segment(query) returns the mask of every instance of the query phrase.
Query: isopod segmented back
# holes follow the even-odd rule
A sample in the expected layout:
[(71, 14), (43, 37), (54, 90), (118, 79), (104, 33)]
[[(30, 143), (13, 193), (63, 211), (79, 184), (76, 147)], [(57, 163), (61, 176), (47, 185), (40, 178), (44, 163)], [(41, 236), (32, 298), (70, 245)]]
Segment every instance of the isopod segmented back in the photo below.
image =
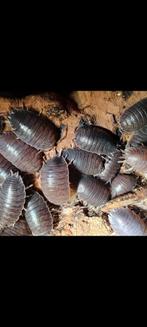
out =
[(0, 152), (5, 158), (19, 169), (22, 171), (30, 173), (34, 173), (39, 171), (42, 165), (43, 159), (42, 161), (43, 154), (39, 152), (34, 148), (25, 143), (17, 138), (13, 132), (6, 132), (1, 135), (0, 136)]
[(13, 165), (6, 159), (0, 154), (0, 184), (2, 184), (5, 179), (10, 173), (10, 171), (15, 172), (17, 171), (17, 168)]
[(6, 178), (3, 183), (1, 188), (0, 189), (0, 229), (7, 227), (13, 226), (19, 218), (21, 214), (24, 207), (26, 195), (25, 188), (23, 181), (21, 177), (18, 173), (12, 173), (8, 176)]
[(124, 174), (118, 174), (113, 180), (111, 186), (111, 192), (112, 198), (116, 197), (123, 194), (127, 193), (133, 190), (133, 189), (136, 185), (137, 181), (136, 176)]
[(42, 190), (47, 199), (52, 203), (58, 205), (66, 204), (69, 199), (70, 190), (69, 189), (69, 175), (68, 166), (64, 158), (62, 157), (55, 156), (54, 158), (50, 159), (46, 162), (43, 165), (41, 171), (41, 182)]
[(69, 149), (71, 148), (64, 150), (63, 153), (64, 158), (68, 160), (69, 164), (71, 161), (72, 163), (77, 170), (88, 175), (96, 175), (101, 173), (104, 167), (103, 166), (103, 162), (102, 158), (98, 155), (97, 154), (82, 150), (78, 148)]
[(5, 229), (1, 232), (0, 236), (31, 236), (32, 234), (25, 219), (20, 218), (15, 224), (14, 226), (3, 228)]
[(132, 171), (135, 171), (137, 173), (146, 174), (147, 172), (147, 147), (143, 146), (139, 146), (141, 147), (129, 147), (125, 149), (125, 153), (124, 157), (126, 162), (132, 169)]
[(127, 145), (127, 146), (131, 146), (136, 147), (140, 145), (147, 144), (147, 125), (144, 126), (135, 132), (134, 134), (129, 141)]
[(77, 190), (77, 193), (80, 200), (84, 201), (88, 204), (95, 207), (98, 207), (106, 203), (110, 198), (110, 190), (108, 186), (102, 181), (90, 176), (83, 175), (80, 180), (79, 183)]
[(76, 130), (75, 137), (75, 141), (77, 146), (82, 149), (90, 152), (99, 154), (100, 155), (109, 155), (116, 150), (116, 146), (118, 142), (118, 139), (116, 135), (109, 130), (106, 129), (98, 126), (90, 125), (88, 126), (84, 126), (80, 127)]
[(49, 235), (53, 227), (53, 219), (51, 213), (47, 204), (43, 197), (37, 192), (34, 192), (31, 196), (27, 204), (27, 205), (25, 213), (25, 217), (31, 231), (34, 236), (42, 236)]
[(120, 125), (122, 130), (128, 132), (136, 131), (137, 130), (141, 128), (145, 125), (147, 124), (147, 98), (144, 98), (136, 103), (132, 106), (130, 107), (121, 115), (120, 120)]
[(39, 150), (48, 150), (50, 149), (56, 144), (60, 137), (60, 132), (59, 128), (56, 127), (54, 123), (45, 116), (32, 108), (28, 109), (20, 108), (13, 108), (10, 112), (8, 118), (14, 133), (16, 134), (16, 136), (29, 145)]
[(137, 236), (146, 235), (146, 231), (145, 233), (146, 227), (144, 221), (141, 219), (139, 215), (138, 215), (133, 211), (128, 208), (118, 208), (120, 209), (115, 209), (110, 212), (108, 216), (109, 221), (111, 226), (113, 230), (117, 235), (128, 236)]

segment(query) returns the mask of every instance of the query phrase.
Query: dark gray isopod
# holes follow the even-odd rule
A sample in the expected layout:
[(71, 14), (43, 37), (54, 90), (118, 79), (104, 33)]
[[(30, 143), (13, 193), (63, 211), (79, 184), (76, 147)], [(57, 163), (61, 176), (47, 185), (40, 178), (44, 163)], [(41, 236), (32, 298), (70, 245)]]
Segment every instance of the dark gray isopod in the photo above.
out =
[(121, 129), (127, 132), (130, 132), (135, 131), (141, 128), (146, 124), (147, 124), (147, 98), (144, 98), (136, 103), (125, 111), (121, 116), (120, 119), (120, 123)]
[(34, 192), (27, 204), (26, 210), (25, 213), (25, 217), (31, 231), (34, 236), (38, 236), (49, 235), (53, 227), (53, 219), (50, 211), (45, 200), (44, 199), (38, 192)]
[(56, 127), (52, 121), (51, 121), (45, 116), (32, 108), (28, 109), (20, 108), (15, 108), (10, 111), (9, 118), (8, 116), (12, 128), (17, 137), (21, 139), (22, 141), (35, 148), (39, 150), (48, 150), (50, 149), (56, 144), (60, 137), (60, 129)]
[(106, 129), (98, 126), (90, 125), (88, 126), (83, 126), (78, 128), (75, 133), (75, 142), (78, 147), (84, 150), (101, 155), (101, 154), (110, 156), (109, 155), (116, 150), (116, 147), (118, 140), (117, 136), (109, 130)]
[(108, 186), (102, 181), (95, 178), (91, 176), (85, 176), (82, 176), (80, 180), (78, 185), (77, 192), (79, 199), (86, 202), (86, 203), (95, 207), (98, 207), (106, 203), (110, 198), (110, 190)]
[(140, 218), (141, 217), (128, 208), (118, 208), (120, 209), (115, 209), (110, 212), (108, 216), (109, 221), (111, 226), (113, 230), (117, 235), (124, 236), (133, 236), (146, 235), (145, 231), (146, 227), (144, 221)]
[(132, 191), (135, 186), (136, 186), (137, 180), (136, 176), (131, 175), (119, 174), (113, 179), (111, 186), (111, 192), (112, 198), (116, 197), (120, 195), (122, 195), (131, 191)]
[(2, 232), (0, 235), (1, 236), (31, 236), (32, 234), (28, 226), (27, 222), (23, 219), (19, 219), (15, 224), (14, 226), (10, 227), (6, 227)]
[(129, 141), (127, 145), (128, 146), (136, 147), (140, 145), (145, 144), (147, 143), (147, 125), (144, 126), (140, 129), (136, 131)]
[(7, 226), (13, 226), (19, 218), (21, 214), (24, 207), (25, 199), (26, 195), (25, 191), (25, 187), (21, 177), (18, 173), (11, 173), (11, 175), (7, 176), (3, 183), (1, 188), (0, 191), (0, 229), (2, 229)]
[(127, 148), (125, 149), (125, 153), (124, 155), (126, 163), (132, 168), (132, 170), (138, 173), (146, 174), (147, 172), (147, 147), (143, 146), (139, 146), (141, 147), (133, 147)]
[(94, 153), (89, 153), (91, 152), (85, 151), (77, 148), (69, 149), (71, 148), (64, 150), (63, 153), (64, 158), (66, 158), (69, 162), (73, 162), (72, 163), (77, 170), (88, 175), (96, 175), (102, 172), (103, 168), (103, 162), (102, 158), (98, 155)]
[(34, 173), (39, 171), (42, 165), (42, 158), (43, 154), (39, 152), (34, 148), (26, 144), (22, 141), (16, 138), (15, 134), (12, 132), (6, 132), (1, 135), (0, 136), (0, 152), (5, 158), (19, 169), (22, 171), (30, 173)]
[(66, 204), (69, 199), (69, 173), (68, 166), (64, 158), (62, 157), (55, 156), (54, 158), (50, 159), (45, 163), (43, 165), (41, 171), (41, 184), (42, 190), (46, 198), (52, 203), (58, 205)]
[(10, 171), (16, 172), (17, 170), (17, 168), (13, 165), (6, 159), (0, 154), (0, 184), (2, 184), (5, 179), (10, 173)]

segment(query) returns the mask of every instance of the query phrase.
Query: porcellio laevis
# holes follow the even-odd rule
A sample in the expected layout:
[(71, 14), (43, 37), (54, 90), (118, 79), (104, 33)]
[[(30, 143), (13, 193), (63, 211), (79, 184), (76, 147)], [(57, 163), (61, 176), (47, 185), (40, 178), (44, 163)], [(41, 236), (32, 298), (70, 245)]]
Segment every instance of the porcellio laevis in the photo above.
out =
[(15, 108), (10, 111), (8, 118), (14, 133), (16, 134), (16, 136), (26, 143), (35, 148), (39, 150), (48, 150), (50, 149), (56, 144), (60, 137), (60, 129), (56, 127), (54, 123), (51, 121), (45, 116), (32, 108), (28, 109), (20, 108)]
[(103, 162), (102, 158), (98, 155), (97, 154), (86, 151), (76, 148), (70, 149), (70, 148), (63, 151), (63, 157), (73, 164), (76, 169), (82, 173), (84, 173), (88, 175), (96, 175), (102, 172), (103, 168)]
[(133, 211), (128, 208), (121, 208), (117, 209), (114, 209), (110, 212), (108, 216), (109, 222), (113, 230), (117, 235), (124, 236), (133, 236), (146, 235), (145, 229), (146, 229), (145, 223), (144, 222), (140, 217), (140, 216)]
[(134, 187), (136, 186), (137, 180), (136, 176), (124, 174), (118, 174), (113, 180), (111, 186), (111, 192), (112, 198), (116, 197), (123, 194), (127, 193), (133, 190)]
[(18, 219), (21, 214), (24, 207), (26, 195), (25, 191), (25, 187), (21, 177), (18, 173), (11, 173), (4, 181), (0, 190), (0, 229), (2, 229), (7, 226), (13, 226)]
[(128, 132), (136, 131), (137, 130), (141, 128), (146, 124), (147, 124), (147, 98), (144, 98), (136, 103), (125, 111), (121, 116), (120, 119), (120, 125), (122, 130)]
[(25, 217), (31, 231), (34, 236), (38, 236), (49, 235), (53, 227), (53, 219), (50, 211), (45, 200), (44, 199), (38, 192), (34, 192), (34, 193), (30, 198), (27, 204), (26, 210), (25, 213)]
[(116, 146), (118, 142), (118, 137), (113, 133), (111, 131), (101, 127), (92, 125), (88, 125), (86, 126), (82, 126), (77, 129), (75, 133), (75, 142), (78, 147), (84, 150), (101, 155), (101, 154), (108, 155), (116, 150)]
[(69, 199), (69, 175), (68, 166), (64, 158), (63, 157), (55, 156), (54, 158), (50, 159), (45, 163), (43, 165), (41, 169), (41, 182), (42, 190), (46, 198), (52, 203), (57, 205), (61, 205), (66, 203)]
[(108, 183), (109, 182), (114, 178), (120, 169), (121, 165), (120, 161), (122, 156), (122, 155), (121, 151), (116, 150), (113, 154), (112, 153), (108, 159), (107, 157), (104, 167), (104, 169), (99, 176), (101, 179)]
[(23, 219), (19, 219), (15, 224), (13, 227), (9, 227), (3, 228), (5, 229), (1, 232), (0, 236), (31, 236), (32, 234), (28, 226), (27, 222)]
[(80, 200), (84, 201), (88, 204), (95, 207), (98, 207), (106, 203), (110, 198), (110, 190), (108, 186), (102, 181), (90, 176), (83, 175), (80, 180), (77, 190), (77, 193)]
[(147, 143), (147, 125), (144, 126), (140, 129), (134, 133), (134, 134), (129, 141), (127, 145), (128, 146), (134, 146), (132, 147), (139, 146), (141, 144)]
[(15, 134), (12, 132), (6, 132), (1, 135), (0, 136), (0, 153), (9, 161), (19, 169), (22, 171), (30, 173), (34, 173), (39, 171), (42, 165), (42, 159), (43, 153), (39, 152), (34, 148), (26, 144), (22, 141), (16, 138)]
[(143, 173), (141, 174), (147, 173), (147, 147), (143, 146), (139, 146), (141, 147), (134, 147), (126, 148), (125, 151), (124, 155), (125, 161), (132, 169), (132, 171), (134, 171), (138, 173)]
[(0, 184), (3, 183), (3, 182), (5, 179), (10, 173), (10, 171), (15, 172), (17, 171), (17, 168), (13, 165), (6, 159), (0, 154)]

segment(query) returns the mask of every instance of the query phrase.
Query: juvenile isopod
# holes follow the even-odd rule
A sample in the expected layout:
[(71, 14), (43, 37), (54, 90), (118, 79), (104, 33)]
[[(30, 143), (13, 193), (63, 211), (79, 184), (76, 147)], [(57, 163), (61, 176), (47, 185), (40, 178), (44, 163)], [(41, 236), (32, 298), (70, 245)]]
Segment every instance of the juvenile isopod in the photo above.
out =
[(78, 148), (70, 149), (71, 148), (64, 150), (63, 153), (64, 158), (68, 160), (68, 162), (72, 162), (72, 163), (77, 170), (88, 175), (96, 175), (101, 173), (103, 169), (103, 162), (102, 158), (98, 155), (97, 154), (82, 150)]
[(0, 229), (2, 229), (6, 227), (13, 226), (19, 218), (21, 214), (24, 207), (25, 199), (26, 195), (25, 191), (25, 187), (21, 177), (18, 173), (11, 173), (4, 181), (1, 188), (0, 189)]
[(28, 201), (25, 213), (25, 217), (29, 227), (31, 231), (34, 236), (38, 236), (49, 235), (53, 227), (53, 219), (50, 211), (45, 200), (44, 199), (38, 192), (34, 192), (34, 193)]
[(121, 116), (120, 119), (120, 125), (122, 130), (128, 132), (136, 131), (137, 130), (141, 128), (146, 124), (147, 124), (147, 98), (144, 98), (136, 103), (125, 111)]
[(3, 182), (5, 179), (10, 173), (10, 171), (15, 172), (17, 171), (17, 168), (13, 165), (6, 159), (0, 154), (0, 184), (3, 183)]
[(77, 129), (75, 133), (75, 142), (78, 147), (82, 149), (90, 152), (100, 154), (109, 155), (116, 150), (116, 147), (118, 140), (117, 136), (109, 130), (106, 129), (98, 126), (91, 125), (87, 126), (82, 126)]
[(110, 198), (110, 190), (108, 186), (102, 181), (95, 178), (91, 176), (85, 176), (87, 175), (83, 176), (82, 176), (79, 182), (78, 188), (77, 189), (77, 193), (80, 200), (84, 201), (88, 204), (95, 207), (98, 207), (106, 203)]
[(16, 136), (29, 145), (39, 150), (48, 150), (50, 149), (56, 144), (60, 137), (60, 132), (59, 128), (56, 127), (54, 123), (45, 116), (32, 108), (30, 109), (19, 108), (15, 108), (10, 111), (8, 118), (14, 133), (16, 134)]
[(5, 229), (1, 232), (0, 236), (31, 236), (32, 234), (25, 219), (19, 219), (15, 224), (14, 226), (3, 228)]
[(133, 189), (136, 185), (137, 181), (136, 177), (132, 175), (118, 174), (113, 180), (111, 186), (111, 192), (112, 198), (116, 197), (123, 194), (127, 193), (133, 190)]
[(20, 140), (16, 138), (15, 134), (12, 132), (6, 132), (1, 135), (0, 136), (0, 154), (1, 154), (9, 161), (15, 166), (22, 171), (30, 173), (34, 173), (39, 171), (42, 165), (42, 153), (38, 152), (35, 148), (32, 147)]
[(46, 198), (52, 203), (57, 205), (61, 205), (66, 203), (69, 199), (69, 175), (68, 166), (64, 158), (62, 157), (55, 156), (54, 158), (50, 159), (45, 163), (43, 165), (41, 171), (41, 182), (42, 190)]
[(116, 175), (120, 169), (121, 165), (120, 161), (122, 156), (122, 155), (121, 151), (117, 150), (112, 154), (111, 154), (109, 158), (107, 158), (104, 166), (104, 170), (99, 174), (99, 177), (106, 182), (111, 182), (111, 181)]
[(126, 148), (125, 151), (124, 157), (127, 164), (131, 167), (132, 171), (136, 171), (135, 172), (144, 174), (147, 173), (147, 147), (143, 146), (139, 146), (141, 147), (134, 147)]
[(133, 93), (133, 91), (122, 91), (122, 96), (126, 101)]
[(111, 226), (113, 230), (117, 235), (124, 236), (135, 236), (146, 235), (145, 229), (146, 229), (145, 223), (144, 222), (140, 217), (140, 216), (133, 211), (128, 208), (118, 208), (120, 209), (115, 209), (110, 212), (108, 216), (109, 221)]

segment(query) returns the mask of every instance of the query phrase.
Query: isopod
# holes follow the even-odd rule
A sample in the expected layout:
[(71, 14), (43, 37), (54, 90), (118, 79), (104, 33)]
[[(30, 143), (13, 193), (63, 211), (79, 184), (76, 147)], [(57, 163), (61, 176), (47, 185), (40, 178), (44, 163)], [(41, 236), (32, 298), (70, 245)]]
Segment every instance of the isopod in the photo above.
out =
[(66, 159), (73, 164), (76, 169), (82, 173), (84, 173), (88, 175), (96, 175), (102, 172), (103, 168), (103, 162), (102, 158), (98, 155), (97, 154), (85, 151), (78, 148), (70, 149), (71, 148), (64, 150), (63, 153), (64, 158)]
[(110, 190), (108, 186), (102, 181), (95, 178), (91, 176), (86, 176), (86, 175), (81, 177), (77, 190), (77, 193), (80, 200), (84, 201), (88, 204), (95, 207), (98, 207), (106, 203), (110, 198)]
[(42, 165), (42, 153), (38, 152), (35, 148), (32, 147), (20, 140), (16, 138), (15, 134), (12, 132), (6, 132), (1, 135), (0, 136), (0, 153), (9, 161), (15, 166), (19, 169), (25, 172), (32, 173), (38, 172), (40, 169)]
[(4, 181), (0, 190), (0, 229), (2, 229), (6, 227), (13, 226), (19, 218), (21, 214), (24, 207), (25, 199), (26, 195), (25, 191), (25, 187), (22, 179), (20, 175), (19, 175), (17, 171), (15, 174), (11, 173)]
[(46, 198), (52, 203), (57, 205), (61, 205), (66, 203), (69, 199), (69, 175), (68, 166), (64, 158), (62, 157), (55, 156), (54, 158), (50, 159), (45, 163), (43, 165), (41, 169), (41, 182), (42, 190)]
[(136, 131), (137, 130), (141, 128), (146, 124), (147, 124), (147, 98), (144, 98), (136, 103), (125, 111), (121, 116), (120, 119), (120, 125), (122, 130), (128, 132)]
[(31, 231), (34, 236), (38, 236), (49, 235), (53, 227), (53, 219), (50, 211), (45, 200), (44, 199), (38, 192), (34, 192), (27, 204), (26, 210), (25, 213), (25, 217)]
[(112, 198), (116, 197), (123, 194), (130, 192), (136, 185), (137, 181), (136, 177), (132, 175), (118, 174), (113, 180), (111, 186), (111, 192)]
[(122, 97), (126, 100), (132, 95), (133, 91), (122, 91)]
[(145, 223), (144, 222), (140, 217), (140, 216), (133, 211), (128, 208), (117, 208), (119, 209), (114, 209), (110, 212), (108, 216), (109, 222), (113, 230), (117, 235), (124, 236), (133, 236), (146, 235), (145, 229), (146, 229)]
[(19, 219), (15, 224), (13, 227), (8, 227), (4, 228), (4, 229), (0, 235), (1, 236), (31, 236), (32, 234), (27, 223), (24, 219)]
[(145, 144), (147, 143), (147, 125), (144, 126), (140, 129), (136, 131), (129, 141), (127, 145), (127, 146), (131, 146), (135, 147), (140, 145)]
[(60, 132), (59, 128), (56, 127), (54, 123), (45, 116), (42, 114), (36, 111), (32, 108), (28, 109), (20, 108), (14, 108), (14, 109), (10, 111), (8, 118), (14, 133), (16, 134), (16, 136), (24, 142), (38, 150), (48, 150), (50, 149), (56, 144), (60, 137)]
[(141, 172), (143, 174), (147, 173), (147, 147), (143, 146), (139, 146), (141, 147), (134, 147), (126, 148), (125, 151), (124, 157), (126, 162), (132, 169), (132, 171), (139, 173)]
[(75, 135), (75, 142), (77, 146), (83, 150), (84, 150), (101, 155), (101, 154), (108, 155), (109, 155), (116, 150), (116, 147), (118, 140), (117, 136), (109, 130), (106, 129), (98, 126), (91, 125), (87, 126), (82, 126), (77, 129)]
[(16, 172), (17, 170), (17, 168), (13, 165), (6, 159), (0, 154), (0, 184), (3, 183), (3, 182), (5, 179), (10, 173), (10, 171)]
[(121, 165), (120, 160), (122, 155), (121, 151), (116, 150), (113, 154), (111, 154), (109, 158), (107, 158), (104, 166), (104, 170), (99, 174), (99, 177), (106, 182), (111, 182), (111, 181), (116, 175), (120, 169)]

